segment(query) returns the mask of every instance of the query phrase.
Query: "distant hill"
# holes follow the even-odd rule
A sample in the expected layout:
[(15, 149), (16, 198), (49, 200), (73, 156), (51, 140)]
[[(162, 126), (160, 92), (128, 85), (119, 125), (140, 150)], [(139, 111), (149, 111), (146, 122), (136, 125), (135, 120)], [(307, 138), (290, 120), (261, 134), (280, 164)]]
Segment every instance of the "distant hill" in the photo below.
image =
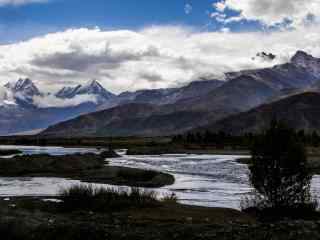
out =
[(314, 92), (308, 92), (296, 95), (274, 102), (260, 106), (249, 111), (232, 116), (194, 131), (202, 130), (200, 131), (208, 130), (216, 132), (221, 130), (230, 133), (238, 135), (251, 132), (255, 133), (259, 132), (269, 126), (270, 123), (273, 118), (285, 121), (289, 126), (299, 130), (303, 129), (307, 132), (317, 131), (320, 132), (320, 93)]
[(201, 117), (206, 117), (206, 113), (196, 112), (169, 112), (160, 114), (157, 106), (146, 104), (129, 104), (89, 114), (83, 115), (75, 119), (63, 122), (50, 127), (41, 133), (42, 136), (59, 137), (100, 136), (158, 136), (169, 135), (173, 133), (180, 133), (184, 131), (190, 130), (194, 127), (194, 123)]

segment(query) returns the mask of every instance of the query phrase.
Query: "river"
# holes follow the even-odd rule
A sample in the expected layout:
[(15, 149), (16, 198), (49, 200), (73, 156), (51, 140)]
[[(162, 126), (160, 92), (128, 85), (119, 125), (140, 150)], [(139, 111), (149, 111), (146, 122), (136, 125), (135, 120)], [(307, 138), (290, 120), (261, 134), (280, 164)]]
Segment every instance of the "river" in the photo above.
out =
[[(240, 164), (235, 161), (238, 158), (244, 156), (233, 156), (181, 154), (177, 155), (128, 156), (123, 154), (122, 158), (110, 159), (109, 165), (130, 167), (156, 170), (170, 173), (174, 175), (176, 180), (173, 185), (157, 189), (156, 190), (161, 195), (166, 195), (171, 193), (175, 193), (181, 203), (201, 206), (239, 208), (241, 199), (252, 191), (248, 181), (248, 169), (246, 165)], [(60, 178), (0, 178), (0, 196), (53, 196), (57, 194), (60, 189), (76, 184), (80, 184), (80, 181), (71, 180)], [(0, 146), (0, 148), (11, 149), (20, 149), (26, 154), (33, 154), (46, 153), (56, 155), (70, 154), (80, 152), (98, 152), (94, 149), (51, 147), (42, 147)], [(312, 183), (312, 190), (314, 194), (320, 194), (320, 176), (314, 176)], [(109, 185), (95, 184), (98, 186), (111, 186)]]

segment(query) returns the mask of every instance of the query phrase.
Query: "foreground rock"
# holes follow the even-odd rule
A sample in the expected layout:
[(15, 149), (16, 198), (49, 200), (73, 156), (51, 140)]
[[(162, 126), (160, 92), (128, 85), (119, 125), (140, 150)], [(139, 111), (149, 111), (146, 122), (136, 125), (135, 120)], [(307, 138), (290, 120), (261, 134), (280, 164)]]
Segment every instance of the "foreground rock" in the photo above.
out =
[(174, 177), (168, 174), (152, 171), (121, 167), (116, 167), (108, 166), (105, 159), (106, 155), (105, 153), (99, 154), (88, 153), (84, 154), (78, 154), (59, 156), (53, 156), (44, 154), (38, 155), (28, 155), (16, 156), (12, 158), (0, 158), (0, 176), (5, 177), (58, 177), (69, 178), (82, 181), (96, 183), (101, 183), (117, 185), (123, 185), (141, 187), (160, 187), (174, 183)]

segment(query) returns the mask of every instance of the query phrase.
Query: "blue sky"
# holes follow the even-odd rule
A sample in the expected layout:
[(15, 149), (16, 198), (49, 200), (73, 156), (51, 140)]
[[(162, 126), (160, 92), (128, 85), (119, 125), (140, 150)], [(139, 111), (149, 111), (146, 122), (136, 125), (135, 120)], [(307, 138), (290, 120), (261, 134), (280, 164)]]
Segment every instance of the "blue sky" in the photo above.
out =
[(62, 31), (67, 29), (84, 27), (89, 28), (98, 27), (103, 30), (126, 29), (135, 30), (147, 27), (151, 25), (180, 25), (191, 26), (200, 31), (218, 31), (222, 29), (234, 32), (245, 31), (259, 31), (267, 29), (273, 30), (283, 26), (290, 27), (296, 27), (319, 18), (320, 12), (320, 1), (316, 0), (303, 1), (299, 0), (272, 0), (268, 1), (262, 0), (142, 0), (25, 0), (0, 0), (0, 43), (13, 42), (52, 32)]
[[(93, 0), (89, 1), (83, 0), (52, 0), (47, 3), (34, 3), (16, 6), (8, 5), (0, 7), (0, 22), (3, 32), (7, 31), (9, 34), (4, 33), (0, 35), (0, 41), (5, 42), (10, 42), (25, 39), (45, 33), (59, 31), (71, 28), (87, 27), (91, 28), (97, 26), (103, 29), (137, 29), (152, 25), (185, 25), (192, 26), (200, 30), (218, 30), (222, 25), (208, 16), (215, 10), (212, 6), (214, 0), (163, 0), (159, 1), (141, 0)], [(244, 29), (255, 30), (254, 24), (229, 24), (229, 27), (234, 30), (239, 30)], [(186, 15), (185, 8), (188, 5), (192, 6), (190, 13)]]
[[(297, 50), (303, 50), (315, 56), (320, 56), (320, 34), (319, 30), (320, 16), (320, 0), (314, 0), (143, 0), (0, 0), (0, 101), (2, 95), (1, 86), (8, 82), (14, 82), (19, 78), (30, 77), (38, 86), (46, 91), (55, 91), (64, 86), (72, 86), (97, 79), (109, 90), (116, 93), (148, 88), (161, 88), (181, 86), (203, 78), (224, 78), (226, 72), (268, 67), (287, 62)], [(263, 51), (278, 55), (272, 62), (257, 58), (256, 54)], [(51, 105), (55, 103), (60, 104), (56, 99), (49, 99)], [(41, 103), (46, 101), (41, 99)]]
[[(158, 24), (181, 23), (200, 25), (204, 24), (209, 19), (204, 12), (211, 9), (212, 0), (195, 0), (187, 2), (183, 0), (164, 0), (160, 1), (140, 0), (93, 0), (89, 1), (69, 0), (52, 0), (48, 3), (36, 3), (19, 6), (5, 6), (0, 9), (0, 18), (2, 22), (10, 24), (23, 23), (23, 22), (38, 23), (40, 22), (45, 25), (64, 27), (77, 26), (93, 26), (97, 25), (102, 27), (129, 28), (141, 27), (146, 24)], [(187, 18), (183, 7), (188, 3), (193, 6), (193, 12)]]

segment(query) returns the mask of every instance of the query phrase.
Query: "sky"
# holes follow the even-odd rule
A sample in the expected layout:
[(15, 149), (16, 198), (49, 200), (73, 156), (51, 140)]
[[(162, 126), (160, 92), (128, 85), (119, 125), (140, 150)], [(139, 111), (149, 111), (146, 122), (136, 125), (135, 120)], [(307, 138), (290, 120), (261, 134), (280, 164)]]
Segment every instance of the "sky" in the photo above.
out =
[[(112, 92), (117, 93), (147, 88), (161, 88), (181, 86), (200, 79), (224, 78), (224, 72), (273, 66), (288, 61), (297, 50), (303, 50), (320, 58), (320, 34), (319, 30), (320, 0), (155, 0), (6, 0), (0, 0), (0, 85), (27, 77), (31, 79), (44, 91), (55, 91), (64, 86), (72, 86), (96, 79)], [(278, 57), (272, 62), (255, 57), (258, 52), (274, 53)]]

